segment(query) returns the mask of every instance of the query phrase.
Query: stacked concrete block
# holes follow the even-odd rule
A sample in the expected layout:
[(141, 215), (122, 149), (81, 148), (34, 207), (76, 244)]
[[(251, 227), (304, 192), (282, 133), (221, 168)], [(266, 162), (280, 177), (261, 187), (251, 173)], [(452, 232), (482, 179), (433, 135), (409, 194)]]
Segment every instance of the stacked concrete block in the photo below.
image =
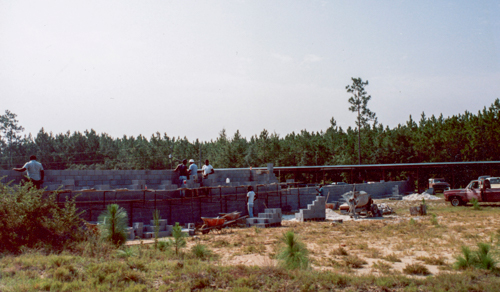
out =
[(75, 180), (73, 179), (67, 179), (63, 180), (61, 184), (62, 184), (64, 190), (75, 190)]
[(178, 188), (179, 187), (175, 184), (172, 184), (171, 180), (162, 180), (161, 183), (158, 188), (160, 190), (173, 190)]
[[(166, 237), (172, 234), (172, 226), (167, 225), (167, 220), (165, 219), (160, 219), (159, 222), (159, 228), (158, 237)], [(154, 220), (150, 220), (150, 225), (144, 225), (143, 239), (144, 238), (154, 238), (155, 234), (155, 224)]]
[(96, 185), (95, 188), (97, 190), (111, 190), (111, 188), (109, 184), (104, 184), (102, 185)]
[(129, 186), (129, 189), (134, 190), (141, 190), (145, 188), (146, 182), (145, 180), (132, 180), (132, 185)]
[(264, 228), (269, 227), (280, 226), (282, 217), (281, 208), (268, 208), (267, 210), (266, 208), (264, 213), (260, 213), (259, 212), (258, 217), (251, 218), (246, 219), (248, 227), (249, 226), (255, 226)]
[(317, 196), (315, 200), (310, 204), (307, 205), (307, 209), (302, 209), (297, 213), (295, 215), (296, 219), (300, 222), (308, 221), (312, 220), (317, 221), (326, 219), (326, 213), (325, 204), (326, 198), (323, 196)]
[(183, 233), (184, 233), (189, 236), (194, 236), (195, 234), (195, 224), (193, 223), (187, 223), (186, 226), (186, 228), (182, 228), (181, 231)]
[(143, 236), (144, 223), (142, 222), (137, 222), (133, 223), (133, 228), (135, 235), (136, 236), (140, 238), (144, 237)]
[(129, 240), (133, 240), (135, 239), (135, 235), (134, 228), (132, 227), (128, 227), (127, 230), (127, 239)]

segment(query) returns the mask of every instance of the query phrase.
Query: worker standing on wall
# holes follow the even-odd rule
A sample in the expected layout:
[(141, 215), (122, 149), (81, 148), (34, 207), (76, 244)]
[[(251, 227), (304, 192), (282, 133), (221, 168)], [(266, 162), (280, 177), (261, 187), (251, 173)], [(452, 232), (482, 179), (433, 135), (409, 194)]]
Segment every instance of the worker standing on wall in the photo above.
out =
[(189, 171), (188, 169), (189, 178), (192, 178), (196, 183), (197, 181), (197, 173), (198, 169), (196, 164), (195, 163), (194, 159), (190, 159), (189, 162)]
[(188, 169), (186, 165), (187, 163), (187, 159), (184, 159), (181, 164), (178, 165), (174, 171), (177, 172), (179, 172), (179, 187), (181, 188), (185, 188), (185, 182), (187, 179), (188, 173)]
[(209, 175), (214, 173), (215, 172), (213, 167), (210, 164), (208, 158), (205, 162), (205, 164), (202, 168), (203, 178), (207, 179)]
[(25, 164), (22, 168), (13, 168), (14, 171), (22, 172), (27, 171), (27, 179), (38, 189), (40, 189), (44, 179), (44, 170), (42, 164), (35, 159), (37, 159), (35, 155), (31, 155), (30, 157), (30, 161)]

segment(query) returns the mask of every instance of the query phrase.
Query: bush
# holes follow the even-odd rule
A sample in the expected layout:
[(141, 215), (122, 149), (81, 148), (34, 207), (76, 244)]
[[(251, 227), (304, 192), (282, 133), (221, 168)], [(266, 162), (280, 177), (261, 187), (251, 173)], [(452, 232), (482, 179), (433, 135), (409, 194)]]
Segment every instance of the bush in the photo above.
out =
[(118, 246), (124, 244), (127, 238), (128, 218), (127, 211), (126, 213), (125, 209), (116, 204), (111, 204), (107, 206), (107, 210), (102, 213), (99, 217), (101, 238), (106, 241), (112, 242), (114, 244)]
[(282, 240), (285, 244), (285, 246), (281, 252), (278, 257), (283, 267), (290, 269), (306, 269), (309, 267), (308, 252), (304, 244), (298, 240), (293, 231), (287, 231), (283, 236)]
[(85, 237), (83, 228), (84, 224), (76, 210), (75, 203), (75, 197), (66, 201), (64, 207), (59, 207), (57, 203), (57, 192), (46, 194), (41, 190), (30, 188), (31, 184), (12, 187), (8, 184), (0, 184), (0, 253), (8, 252), (16, 254), (27, 248), (43, 248), (47, 251), (60, 251), (72, 243), (83, 241)]

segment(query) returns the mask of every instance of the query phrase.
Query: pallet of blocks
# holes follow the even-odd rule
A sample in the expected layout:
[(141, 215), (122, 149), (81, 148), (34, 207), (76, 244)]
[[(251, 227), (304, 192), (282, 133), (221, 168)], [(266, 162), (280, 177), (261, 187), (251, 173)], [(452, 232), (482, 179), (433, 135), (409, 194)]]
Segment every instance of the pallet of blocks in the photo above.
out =
[(326, 218), (326, 213), (325, 204), (326, 198), (323, 196), (317, 196), (315, 200), (310, 204), (307, 205), (307, 209), (300, 209), (298, 213), (295, 213), (295, 217), (297, 221), (301, 222), (308, 221), (324, 221)]
[(260, 213), (259, 212), (258, 217), (248, 218), (246, 219), (247, 225), (248, 226), (255, 226), (263, 228), (281, 226), (282, 213), (280, 208), (268, 208), (267, 210), (266, 208), (264, 213)]

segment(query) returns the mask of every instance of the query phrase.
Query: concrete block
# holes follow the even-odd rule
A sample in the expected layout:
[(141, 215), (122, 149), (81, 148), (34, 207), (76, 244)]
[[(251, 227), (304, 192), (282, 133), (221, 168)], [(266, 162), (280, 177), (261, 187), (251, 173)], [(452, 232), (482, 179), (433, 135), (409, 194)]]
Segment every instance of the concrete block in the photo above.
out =
[(75, 185), (75, 180), (73, 179), (66, 179), (62, 181), (62, 185)]
[(96, 185), (95, 188), (97, 190), (111, 190), (111, 189), (110, 185)]
[(137, 236), (142, 237), (144, 226), (143, 222), (134, 222), (132, 228), (133, 226), (134, 231), (135, 231)]

